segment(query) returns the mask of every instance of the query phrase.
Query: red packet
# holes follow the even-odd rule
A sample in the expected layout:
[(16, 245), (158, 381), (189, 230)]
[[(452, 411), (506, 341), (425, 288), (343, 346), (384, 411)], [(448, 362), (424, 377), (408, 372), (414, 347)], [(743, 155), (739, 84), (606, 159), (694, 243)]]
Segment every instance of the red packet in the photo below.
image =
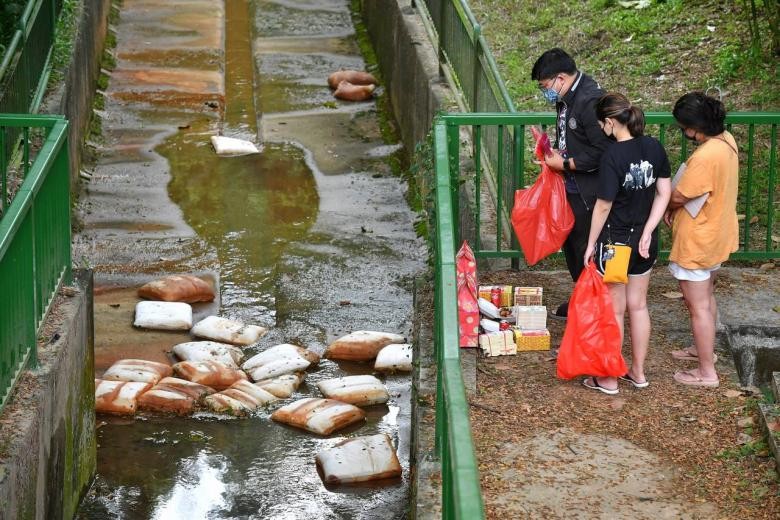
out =
[(477, 302), (478, 288), (476, 276), (476, 263), (473, 252), (465, 240), (456, 257), (457, 289), (460, 347), (478, 347), (479, 309)]

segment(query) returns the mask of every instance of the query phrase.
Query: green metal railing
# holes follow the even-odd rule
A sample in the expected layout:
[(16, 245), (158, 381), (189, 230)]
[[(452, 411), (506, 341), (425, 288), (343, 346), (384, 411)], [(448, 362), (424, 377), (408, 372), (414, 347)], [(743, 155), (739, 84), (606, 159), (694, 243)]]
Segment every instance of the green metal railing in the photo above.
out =
[[(540, 168), (531, 163), (532, 138), (526, 127), (533, 125), (547, 126), (555, 122), (555, 114), (452, 114), (441, 117), (449, 138), (448, 142), (435, 143), (436, 147), (448, 147), (450, 171), (459, 181), (472, 179), (475, 188), (474, 199), (467, 201), (460, 200), (459, 208), (470, 207), (475, 229), (474, 236), (462, 237), (469, 240), (478, 258), (522, 258), (522, 251), (511, 241), (513, 234), (508, 225), (515, 190), (532, 183)], [(727, 129), (734, 134), (740, 149), (740, 174), (738, 212), (745, 217), (740, 221), (740, 248), (731, 258), (736, 259), (764, 259), (780, 257), (780, 246), (775, 215), (777, 180), (777, 128), (780, 123), (780, 113), (735, 113), (728, 114), (726, 121)], [(499, 162), (494, 172), (498, 185), (511, 187), (511, 190), (499, 190), (496, 194), (495, 206), (498, 217), (485, 231), (484, 212), (480, 206), (483, 169), (481, 162), (483, 142), (482, 137), (487, 127), (496, 128), (499, 135), (513, 134), (512, 140), (498, 139), (500, 156), (509, 158)], [(673, 170), (689, 156), (690, 147), (675, 124), (672, 115), (667, 113), (647, 113), (646, 117), (648, 134), (658, 138), (667, 150)], [(458, 165), (459, 141), (456, 137), (461, 126), (469, 127), (474, 137), (474, 171), (461, 172)], [(495, 248), (484, 248), (480, 239), (485, 233), (495, 238)], [(662, 257), (668, 256), (668, 233), (662, 233)], [(504, 142), (512, 143), (509, 148), (504, 148)]]
[[(62, 8), (62, 0), (29, 0), (17, 24), (17, 28), (0, 60), (0, 113), (22, 114), (36, 112), (43, 96), (48, 79), (48, 64), (54, 39), (57, 18)], [(7, 128), (4, 137), (4, 151), (6, 159), (10, 157), (19, 136), (20, 128)], [(7, 165), (3, 161), (0, 170)]]
[[(435, 213), (436, 219), (435, 262), (435, 327), (434, 336), (437, 364), (436, 419), (436, 451), (441, 463), (442, 487), (442, 517), (448, 519), (478, 520), (484, 517), (484, 512), (477, 465), (471, 433), (468, 403), (465, 392), (461, 368), (457, 315), (457, 299), (455, 266), (457, 207), (456, 187), (450, 174), (448, 141), (452, 136), (442, 121), (435, 124), (435, 142), (444, 146), (437, 146), (435, 154), (436, 176)], [(457, 143), (457, 133), (454, 137)]]
[[(67, 120), (56, 116), (0, 115), (0, 137), (9, 128), (17, 129), (23, 135), (37, 135), (40, 131), (40, 143), (26, 138), (22, 144), (22, 156), (33, 158), (29, 168), (23, 167), (12, 178), (22, 181), (12, 201), (4, 210), (0, 222), (0, 411), (5, 404), (22, 370), (37, 363), (36, 346), (38, 330), (61, 283), (69, 281), (71, 272), (69, 174)], [(9, 174), (4, 166), (1, 170), (4, 192)], [(8, 164), (4, 159), (0, 164)]]

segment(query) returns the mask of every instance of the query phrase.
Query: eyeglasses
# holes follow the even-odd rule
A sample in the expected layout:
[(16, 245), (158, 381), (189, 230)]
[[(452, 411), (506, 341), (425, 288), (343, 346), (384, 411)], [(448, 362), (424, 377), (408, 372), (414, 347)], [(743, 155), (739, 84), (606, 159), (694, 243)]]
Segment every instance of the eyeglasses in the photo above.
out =
[[(540, 80), (537, 85), (539, 89), (539, 90), (543, 91), (553, 87), (553, 86), (558, 78), (557, 76), (555, 77), (550, 79), (544, 80)], [(549, 82), (548, 85), (544, 83)]]

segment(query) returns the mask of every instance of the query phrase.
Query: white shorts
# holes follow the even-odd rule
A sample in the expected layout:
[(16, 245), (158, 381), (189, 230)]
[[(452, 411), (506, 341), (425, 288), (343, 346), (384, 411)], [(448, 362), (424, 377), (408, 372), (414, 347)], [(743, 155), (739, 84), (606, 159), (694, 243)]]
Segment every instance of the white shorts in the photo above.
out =
[(668, 267), (669, 270), (675, 279), (686, 281), (705, 281), (711, 278), (711, 273), (717, 270), (721, 267), (721, 263), (710, 268), (702, 269), (693, 269), (693, 270), (684, 268), (673, 262), (669, 262)]

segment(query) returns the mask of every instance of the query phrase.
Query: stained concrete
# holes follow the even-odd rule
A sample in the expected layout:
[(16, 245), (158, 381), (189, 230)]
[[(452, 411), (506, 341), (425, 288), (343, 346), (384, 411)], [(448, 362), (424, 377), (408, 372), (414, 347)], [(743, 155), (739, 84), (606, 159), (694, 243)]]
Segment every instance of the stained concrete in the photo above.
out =
[(0, 515), (0, 519), (71, 519), (94, 474), (96, 463), (93, 362), (92, 271), (81, 270), (74, 273), (74, 281), (66, 296), (61, 293), (56, 296), (47, 320), (39, 332), (38, 367), (24, 372), (0, 419)]

